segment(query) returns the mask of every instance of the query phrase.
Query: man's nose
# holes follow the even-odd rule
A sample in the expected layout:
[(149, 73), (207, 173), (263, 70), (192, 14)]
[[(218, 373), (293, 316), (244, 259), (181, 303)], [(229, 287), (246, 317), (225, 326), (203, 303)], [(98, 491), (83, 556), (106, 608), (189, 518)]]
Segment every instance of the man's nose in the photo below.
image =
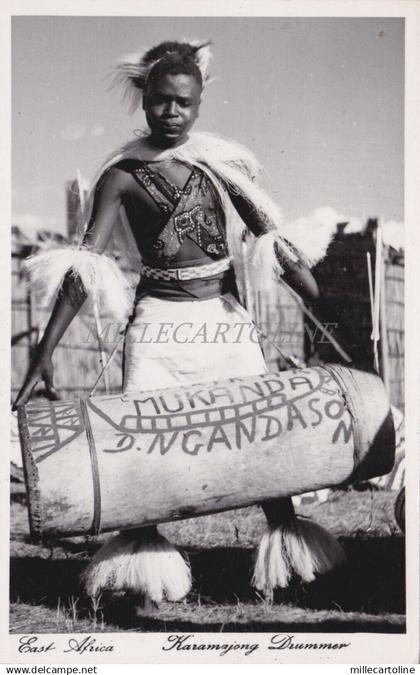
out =
[(168, 116), (176, 116), (177, 114), (177, 108), (176, 101), (168, 101), (165, 107), (165, 114)]

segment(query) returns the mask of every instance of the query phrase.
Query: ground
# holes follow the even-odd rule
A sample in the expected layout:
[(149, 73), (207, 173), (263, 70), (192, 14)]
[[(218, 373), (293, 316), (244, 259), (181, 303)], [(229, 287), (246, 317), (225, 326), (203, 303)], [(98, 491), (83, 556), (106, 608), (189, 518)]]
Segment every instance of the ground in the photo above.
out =
[(396, 493), (382, 490), (335, 490), (328, 501), (314, 506), (299, 507), (297, 512), (311, 517), (338, 537), (347, 552), (348, 564), (308, 585), (296, 584), (286, 591), (276, 592), (272, 605), (250, 588), (255, 547), (265, 526), (265, 517), (258, 506), (162, 525), (159, 531), (189, 554), (194, 582), (193, 590), (184, 603), (166, 603), (161, 607), (136, 613), (133, 599), (126, 596), (102, 598), (96, 607), (83, 595), (77, 578), (95, 550), (109, 535), (63, 539), (44, 544), (30, 542), (25, 497), (16, 483), (12, 491), (11, 516), (11, 557), (10, 580), (11, 595), (10, 632), (16, 633), (111, 632), (115, 631), (246, 632), (366, 632), (399, 633), (405, 631), (405, 575), (404, 538), (395, 522), (393, 512)]

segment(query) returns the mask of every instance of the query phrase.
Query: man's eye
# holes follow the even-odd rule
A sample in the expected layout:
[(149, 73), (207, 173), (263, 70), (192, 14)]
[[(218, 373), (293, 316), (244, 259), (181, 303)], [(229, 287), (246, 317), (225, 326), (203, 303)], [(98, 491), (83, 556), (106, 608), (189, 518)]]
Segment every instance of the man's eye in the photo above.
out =
[(149, 101), (151, 105), (159, 105), (163, 103), (164, 101), (164, 99), (160, 96), (156, 95), (152, 95), (149, 97)]

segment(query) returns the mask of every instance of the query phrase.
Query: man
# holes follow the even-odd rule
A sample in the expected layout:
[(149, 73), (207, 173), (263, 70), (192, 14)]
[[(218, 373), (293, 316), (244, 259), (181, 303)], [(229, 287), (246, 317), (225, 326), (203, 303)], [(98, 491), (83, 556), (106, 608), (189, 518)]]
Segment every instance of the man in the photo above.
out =
[[(127, 292), (113, 261), (103, 255), (122, 207), (141, 258), (141, 276), (125, 341), (124, 392), (130, 392), (267, 372), (260, 346), (246, 333), (240, 341), (215, 344), (199, 344), (173, 338), (163, 343), (156, 339), (159, 323), (189, 323), (192, 327), (225, 325), (229, 327), (250, 319), (240, 304), (235, 274), (239, 269), (244, 223), (255, 236), (254, 257), (255, 282), (266, 281), (275, 265), (284, 278), (303, 298), (313, 301), (318, 298), (317, 286), (303, 255), (279, 233), (280, 216), (276, 206), (254, 181), (258, 165), (249, 150), (213, 135), (189, 133), (198, 116), (203, 88), (208, 78), (209, 45), (167, 42), (122, 63), (117, 76), (139, 105), (141, 96), (149, 132), (113, 155), (102, 168), (92, 193), (86, 231), (81, 248), (58, 265), (57, 254), (42, 254), (28, 263), (33, 277), (47, 283), (46, 293), (58, 285), (57, 271), (61, 264), (61, 293), (41, 341), (36, 356), (15, 405), (26, 403), (35, 384), (42, 378), (50, 395), (55, 398), (51, 355), (60, 338), (87, 297), (112, 296), (114, 313), (127, 305)], [(182, 556), (152, 527), (120, 533), (101, 548), (83, 575), (88, 594), (95, 595), (103, 589), (129, 590), (158, 603), (165, 596), (170, 600), (179, 600), (188, 593), (191, 583), (190, 571)], [(260, 545), (254, 576), (254, 585), (270, 595), (275, 586), (286, 586), (294, 573), (308, 581), (344, 559), (336, 540), (316, 525), (296, 519), (290, 498), (263, 505), (270, 526)], [(139, 339), (145, 324), (152, 326), (153, 339), (146, 342)], [(106, 289), (111, 274), (113, 289)]]

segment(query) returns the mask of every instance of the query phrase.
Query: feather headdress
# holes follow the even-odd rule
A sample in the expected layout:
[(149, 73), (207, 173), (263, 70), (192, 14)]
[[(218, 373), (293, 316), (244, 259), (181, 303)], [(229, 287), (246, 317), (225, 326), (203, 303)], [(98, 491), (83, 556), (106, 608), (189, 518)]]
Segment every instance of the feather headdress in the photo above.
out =
[(118, 61), (111, 86), (121, 86), (123, 90), (123, 99), (129, 100), (129, 109), (131, 113), (139, 107), (148, 78), (154, 67), (161, 61), (175, 59), (180, 63), (189, 64), (194, 64), (200, 72), (203, 86), (209, 81), (209, 70), (212, 54), (209, 41), (205, 42), (195, 41), (171, 41), (163, 42), (155, 47), (127, 55)]

